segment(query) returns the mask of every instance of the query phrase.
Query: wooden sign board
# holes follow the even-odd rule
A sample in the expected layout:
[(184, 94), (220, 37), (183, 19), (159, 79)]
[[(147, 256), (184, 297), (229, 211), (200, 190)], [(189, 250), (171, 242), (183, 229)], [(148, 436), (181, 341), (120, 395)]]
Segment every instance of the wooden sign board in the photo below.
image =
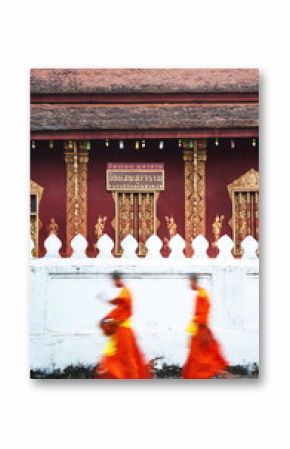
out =
[(108, 191), (138, 192), (155, 191), (161, 191), (165, 189), (164, 168), (164, 163), (108, 163), (106, 173), (106, 187)]

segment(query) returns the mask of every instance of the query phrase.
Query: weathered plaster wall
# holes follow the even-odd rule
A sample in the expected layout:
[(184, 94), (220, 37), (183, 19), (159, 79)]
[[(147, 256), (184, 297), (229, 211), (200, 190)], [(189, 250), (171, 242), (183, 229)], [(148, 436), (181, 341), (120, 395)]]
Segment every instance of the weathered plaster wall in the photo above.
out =
[(154, 260), (140, 259), (97, 259), (36, 259), (31, 261), (30, 341), (31, 368), (49, 369), (56, 367), (63, 368), (71, 364), (96, 364), (100, 359), (105, 340), (98, 327), (98, 322), (109, 308), (96, 297), (97, 293), (110, 288), (109, 273), (117, 269), (121, 269), (128, 285), (132, 290), (134, 299), (134, 314), (133, 323), (140, 345), (148, 358), (163, 357), (163, 362), (183, 365), (186, 356), (188, 340), (186, 327), (192, 315), (194, 304), (194, 295), (188, 286), (188, 273), (194, 272), (199, 274), (202, 283), (210, 293), (212, 302), (211, 325), (215, 334), (222, 344), (223, 350), (231, 365), (259, 362), (259, 274), (258, 261), (208, 259), (204, 261), (165, 259)]

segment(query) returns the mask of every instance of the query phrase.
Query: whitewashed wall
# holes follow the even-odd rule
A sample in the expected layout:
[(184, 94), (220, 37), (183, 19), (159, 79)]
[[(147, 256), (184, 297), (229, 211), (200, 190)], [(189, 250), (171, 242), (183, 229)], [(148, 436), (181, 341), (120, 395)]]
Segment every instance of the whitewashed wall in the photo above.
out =
[[(59, 241), (52, 239), (48, 242), (47, 257), (31, 260), (30, 305), (30, 348), (31, 368), (38, 369), (64, 368), (71, 364), (96, 364), (100, 358), (105, 340), (98, 327), (98, 322), (110, 308), (96, 296), (103, 291), (110, 292), (111, 284), (109, 274), (116, 269), (124, 274), (125, 282), (132, 290), (134, 302), (134, 312), (133, 325), (141, 347), (148, 358), (163, 357), (161, 362), (183, 364), (187, 353), (188, 337), (186, 333), (186, 327), (192, 316), (194, 304), (194, 293), (189, 288), (188, 273), (197, 273), (200, 277), (201, 284), (209, 291), (212, 303), (211, 326), (216, 336), (222, 344), (223, 350), (231, 365), (255, 363), (259, 363), (259, 271), (258, 260), (255, 256), (256, 244), (249, 237), (245, 249), (245, 257), (239, 260), (233, 259), (228, 250), (232, 245), (228, 237), (220, 239), (220, 254), (215, 260), (205, 256), (206, 244), (203, 238), (194, 242), (195, 256), (191, 259), (185, 258), (181, 252), (184, 246), (178, 237), (172, 244), (172, 254), (168, 259), (161, 258), (158, 249), (160, 242), (151, 239), (151, 250), (149, 241), (149, 256), (143, 259), (135, 257), (134, 242), (128, 239), (124, 257), (118, 259), (112, 258), (109, 249), (111, 242), (104, 236), (103, 241), (104, 245), (97, 259), (85, 258), (85, 240), (81, 236), (76, 240), (74, 257), (67, 259), (58, 258)], [(102, 248), (102, 240), (99, 244)]]

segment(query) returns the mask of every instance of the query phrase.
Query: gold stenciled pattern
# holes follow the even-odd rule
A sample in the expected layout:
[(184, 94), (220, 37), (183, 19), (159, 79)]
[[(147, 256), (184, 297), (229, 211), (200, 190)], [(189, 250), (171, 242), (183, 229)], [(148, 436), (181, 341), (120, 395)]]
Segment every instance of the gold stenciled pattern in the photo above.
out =
[(70, 243), (76, 234), (81, 233), (86, 239), (87, 235), (87, 182), (88, 146), (86, 141), (81, 142), (65, 141), (66, 183), (66, 215), (67, 219), (66, 228), (67, 256), (71, 254)]
[(206, 192), (206, 139), (195, 140), (183, 140), (182, 143), (183, 150), (184, 170), (185, 205), (185, 236), (187, 252), (193, 238), (200, 234), (205, 235), (205, 228), (206, 206), (205, 200)]

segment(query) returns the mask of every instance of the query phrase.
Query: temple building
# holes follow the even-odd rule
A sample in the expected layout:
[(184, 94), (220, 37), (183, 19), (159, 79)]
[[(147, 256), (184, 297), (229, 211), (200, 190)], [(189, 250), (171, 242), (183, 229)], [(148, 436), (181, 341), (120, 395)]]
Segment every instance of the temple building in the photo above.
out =
[(127, 234), (132, 234), (138, 242), (138, 255), (146, 254), (145, 240), (155, 232), (163, 241), (163, 256), (169, 255), (168, 241), (178, 232), (186, 241), (186, 255), (192, 255), (191, 240), (201, 233), (210, 241), (209, 255), (213, 257), (218, 253), (215, 243), (221, 235), (227, 234), (235, 241), (234, 253), (238, 258), (241, 254), (241, 241), (249, 234), (259, 240), (259, 141), (258, 136), (259, 92), (259, 75), (256, 69), (35, 69), (31, 71), (31, 169), (30, 192), (31, 196), (30, 225), (35, 257), (42, 257), (45, 253), (44, 242), (49, 234), (56, 234), (62, 242), (61, 254), (64, 258), (72, 253), (70, 243), (74, 236), (80, 233), (88, 240), (87, 256), (96, 257), (96, 241), (106, 232), (115, 242), (114, 254), (121, 255), (120, 243)]

